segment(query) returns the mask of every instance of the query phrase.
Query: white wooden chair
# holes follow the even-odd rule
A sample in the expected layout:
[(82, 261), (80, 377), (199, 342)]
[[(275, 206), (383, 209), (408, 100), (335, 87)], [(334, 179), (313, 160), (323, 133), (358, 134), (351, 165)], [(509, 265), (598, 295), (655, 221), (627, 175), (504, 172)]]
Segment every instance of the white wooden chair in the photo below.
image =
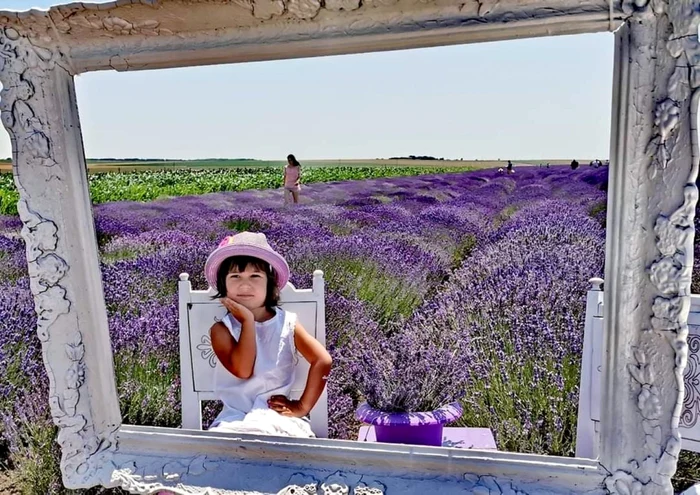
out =
[[(212, 298), (215, 293), (214, 289), (193, 292), (188, 274), (184, 273), (179, 276), (179, 320), (182, 403), (182, 429), (202, 429), (201, 401), (206, 400), (217, 400), (213, 390), (214, 378), (214, 371), (217, 360), (212, 348), (209, 330), (214, 323), (221, 320), (227, 312), (220, 303)], [(313, 273), (312, 289), (297, 289), (289, 282), (280, 293), (280, 306), (287, 310), (295, 313), (306, 330), (325, 346), (325, 305), (323, 272), (318, 270)], [(311, 428), (318, 438), (328, 437), (328, 421), (327, 394), (326, 389), (310, 413)], [(300, 356), (295, 371), (295, 379), (290, 398), (298, 399), (303, 392), (309, 368), (308, 362)]]
[[(604, 341), (604, 319), (603, 312), (604, 304), (603, 279), (595, 278), (590, 280), (592, 287), (588, 292), (587, 299), (582, 362), (577, 428), (576, 457), (591, 458), (596, 459), (598, 455), (601, 397), (602, 364), (605, 350)], [(680, 427), (682, 438), (682, 449), (700, 453), (700, 295), (692, 293), (690, 310), (688, 318), (688, 339), (689, 353), (684, 377), (685, 387), (684, 407), (680, 419)]]

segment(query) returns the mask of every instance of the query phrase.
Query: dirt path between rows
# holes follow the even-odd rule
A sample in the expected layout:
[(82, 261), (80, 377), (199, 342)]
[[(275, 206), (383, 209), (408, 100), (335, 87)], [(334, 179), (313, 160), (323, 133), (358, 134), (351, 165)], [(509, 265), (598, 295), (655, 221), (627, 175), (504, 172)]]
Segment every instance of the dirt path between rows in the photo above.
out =
[(0, 471), (0, 494), (5, 495), (21, 495), (21, 491), (16, 487), (14, 482), (12, 478), (7, 471)]

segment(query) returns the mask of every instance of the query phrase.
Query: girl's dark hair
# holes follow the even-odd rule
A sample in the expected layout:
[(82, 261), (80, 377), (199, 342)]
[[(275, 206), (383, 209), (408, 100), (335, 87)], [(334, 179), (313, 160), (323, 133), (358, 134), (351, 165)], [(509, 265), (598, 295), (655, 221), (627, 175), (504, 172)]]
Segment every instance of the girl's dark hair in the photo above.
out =
[(241, 272), (245, 271), (246, 267), (250, 265), (266, 273), (267, 277), (267, 287), (264, 305), (267, 309), (274, 312), (274, 308), (278, 306), (279, 302), (279, 290), (277, 284), (277, 276), (275, 271), (271, 268), (270, 264), (258, 258), (247, 256), (233, 256), (225, 259), (218, 268), (216, 283), (217, 294), (213, 297), (216, 299), (226, 297), (226, 277), (231, 271), (235, 267)]
[(287, 156), (287, 160), (293, 162), (291, 163), (295, 166), (300, 166), (300, 164), (292, 153)]

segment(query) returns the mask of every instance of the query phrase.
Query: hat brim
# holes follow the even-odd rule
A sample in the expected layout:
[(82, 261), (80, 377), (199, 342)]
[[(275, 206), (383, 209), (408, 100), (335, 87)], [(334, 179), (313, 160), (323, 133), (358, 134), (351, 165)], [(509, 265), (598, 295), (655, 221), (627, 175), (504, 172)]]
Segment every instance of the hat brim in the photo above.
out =
[(247, 256), (257, 258), (269, 263), (272, 269), (277, 274), (277, 285), (280, 290), (285, 287), (289, 279), (290, 273), (288, 265), (284, 258), (277, 253), (271, 250), (256, 246), (239, 244), (237, 245), (228, 245), (220, 247), (210, 254), (205, 264), (205, 277), (211, 288), (216, 288), (217, 282), (217, 273), (222, 262), (229, 257), (238, 256)]

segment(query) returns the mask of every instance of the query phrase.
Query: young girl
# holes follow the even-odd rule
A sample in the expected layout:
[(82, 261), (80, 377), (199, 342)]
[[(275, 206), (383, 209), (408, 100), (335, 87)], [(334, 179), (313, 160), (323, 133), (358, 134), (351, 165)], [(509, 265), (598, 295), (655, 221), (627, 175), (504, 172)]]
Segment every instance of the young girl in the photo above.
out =
[(293, 154), (289, 154), (287, 158), (287, 164), (284, 169), (284, 174), (283, 183), (285, 198), (285, 204), (289, 204), (289, 197), (291, 196), (295, 204), (299, 202), (299, 196), (301, 176), (301, 166)]
[[(296, 315), (278, 307), (279, 292), (289, 280), (289, 268), (284, 258), (270, 247), (263, 233), (242, 232), (225, 238), (206, 260), (205, 275), (211, 287), (217, 290), (216, 296), (228, 311), (223, 320), (214, 324), (210, 330), (213, 349), (218, 359), (215, 371), (215, 391), (225, 407), (212, 424), (210, 430), (244, 433), (314, 437), (306, 417), (322, 394), (331, 366), (331, 358), (326, 349), (303, 328)], [(294, 379), (296, 350), (311, 364), (305, 389), (299, 400), (290, 400), (289, 395)]]

